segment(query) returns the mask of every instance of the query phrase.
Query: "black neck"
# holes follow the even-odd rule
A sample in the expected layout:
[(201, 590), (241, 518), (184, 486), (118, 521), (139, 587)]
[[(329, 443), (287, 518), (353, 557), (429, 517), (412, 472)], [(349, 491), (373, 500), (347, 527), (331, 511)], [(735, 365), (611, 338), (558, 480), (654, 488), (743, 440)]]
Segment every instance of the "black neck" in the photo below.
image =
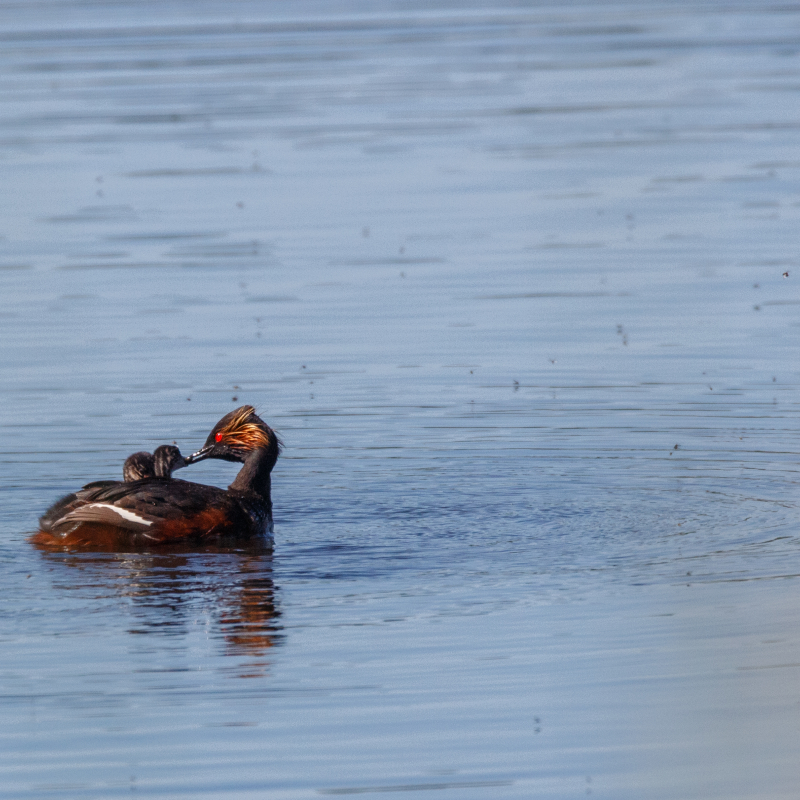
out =
[(246, 458), (240, 471), (228, 489), (245, 493), (261, 495), (268, 503), (270, 499), (270, 473), (277, 459), (277, 452), (273, 452), (272, 448), (259, 448), (249, 453)]

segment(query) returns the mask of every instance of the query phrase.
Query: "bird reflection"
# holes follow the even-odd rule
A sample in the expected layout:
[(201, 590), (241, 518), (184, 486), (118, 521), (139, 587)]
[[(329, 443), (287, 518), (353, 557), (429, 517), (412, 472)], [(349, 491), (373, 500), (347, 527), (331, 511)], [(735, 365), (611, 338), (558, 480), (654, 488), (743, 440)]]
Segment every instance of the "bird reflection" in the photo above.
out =
[[(66, 591), (89, 591), (94, 598), (98, 595), (119, 598), (124, 611), (135, 617), (129, 633), (182, 637), (189, 635), (199, 625), (210, 631), (211, 638), (222, 641), (224, 655), (245, 657), (234, 666), (235, 673), (243, 677), (264, 675), (268, 667), (267, 652), (281, 642), (280, 609), (272, 574), (272, 549), (266, 541), (244, 546), (160, 547), (158, 551), (121, 553), (58, 551), (45, 547), (38, 548), (51, 567), (54, 580)], [(82, 573), (77, 581), (75, 571)]]

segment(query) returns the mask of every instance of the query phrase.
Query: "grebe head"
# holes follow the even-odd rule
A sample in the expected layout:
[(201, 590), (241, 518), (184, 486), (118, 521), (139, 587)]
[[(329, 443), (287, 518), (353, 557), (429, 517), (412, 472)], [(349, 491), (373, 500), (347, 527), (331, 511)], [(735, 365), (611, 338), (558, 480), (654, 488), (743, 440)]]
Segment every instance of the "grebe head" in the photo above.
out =
[(168, 478), (174, 470), (182, 468), (187, 464), (178, 447), (171, 445), (161, 445), (153, 452), (154, 473), (156, 477), (163, 477)]
[(154, 476), (154, 457), (148, 452), (141, 451), (133, 454), (128, 457), (124, 463), (123, 468), (123, 478), (124, 482), (131, 482)]
[(162, 445), (156, 449), (152, 455), (144, 451), (135, 453), (128, 457), (123, 466), (123, 482), (131, 482), (154, 477), (169, 478), (174, 470), (184, 467), (187, 463), (176, 446), (168, 445)]
[(260, 419), (252, 406), (246, 405), (227, 414), (215, 425), (202, 448), (184, 459), (186, 465), (210, 458), (243, 463), (249, 454), (255, 451), (272, 451), (276, 460), (280, 449), (280, 442), (275, 432)]

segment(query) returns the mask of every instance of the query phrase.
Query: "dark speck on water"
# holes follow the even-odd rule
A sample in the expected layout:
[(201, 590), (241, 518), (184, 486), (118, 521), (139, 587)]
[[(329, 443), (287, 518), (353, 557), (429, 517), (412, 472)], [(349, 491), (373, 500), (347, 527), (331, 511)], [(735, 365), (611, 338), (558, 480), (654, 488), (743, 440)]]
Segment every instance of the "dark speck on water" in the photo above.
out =
[[(431, 791), (460, 800), (534, 797), (785, 798), (797, 794), (800, 637), (800, 452), (797, 233), (800, 218), (797, 104), (800, 10), (795, 4), (670, 0), (612, 3), (344, 2), (0, 1), (0, 157), (4, 174), (0, 226), (0, 426), (1, 714), (0, 796), (11, 798), (279, 798)], [(276, 542), (107, 553), (40, 552), (27, 540), (51, 502), (91, 480), (118, 478), (127, 455), (173, 441), (190, 454), (232, 402), (253, 404), (286, 444), (272, 478)], [(181, 470), (179, 478), (228, 486), (238, 465), (207, 461)]]

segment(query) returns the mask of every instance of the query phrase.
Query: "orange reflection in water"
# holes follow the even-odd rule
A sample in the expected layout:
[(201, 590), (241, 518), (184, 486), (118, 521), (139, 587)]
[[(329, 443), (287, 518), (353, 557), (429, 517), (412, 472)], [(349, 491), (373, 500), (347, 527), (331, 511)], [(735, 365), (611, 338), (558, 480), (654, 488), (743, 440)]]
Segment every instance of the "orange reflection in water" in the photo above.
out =
[(99, 594), (126, 600), (119, 609), (135, 618), (129, 633), (175, 636), (188, 635), (197, 624), (210, 625), (212, 638), (220, 638), (225, 655), (245, 657), (245, 662), (237, 664), (235, 673), (245, 678), (265, 675), (269, 665), (265, 654), (281, 641), (280, 612), (272, 575), (272, 551), (270, 542), (200, 545), (175, 545), (119, 551), (114, 548), (56, 547), (34, 540), (33, 544), (50, 566), (54, 581), (63, 591), (90, 592), (94, 598)]

